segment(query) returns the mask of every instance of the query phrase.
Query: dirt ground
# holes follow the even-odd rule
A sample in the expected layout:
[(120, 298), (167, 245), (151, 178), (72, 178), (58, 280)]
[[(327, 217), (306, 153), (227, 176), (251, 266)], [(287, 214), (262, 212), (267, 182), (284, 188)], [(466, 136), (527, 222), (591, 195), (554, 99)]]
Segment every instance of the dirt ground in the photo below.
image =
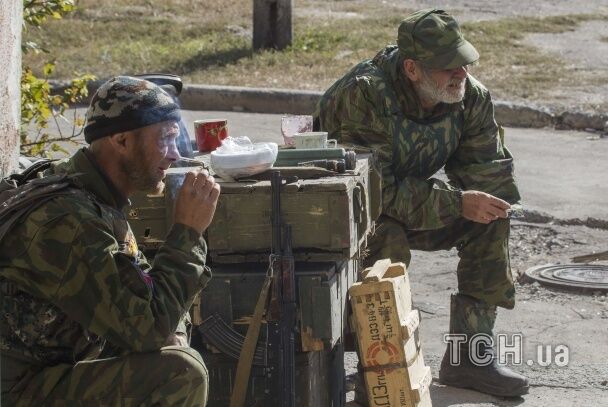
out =
[(443, 8), (452, 12), (461, 20), (465, 21), (476, 20), (499, 19), (507, 17), (526, 16), (538, 17), (586, 13), (608, 13), (608, 0), (583, 0), (579, 1), (565, 0), (538, 0), (534, 1), (524, 0), (512, 0), (508, 1), (498, 0), (457, 0), (446, 2), (441, 2), (429, 0), (405, 1), (383, 1), (383, 3), (394, 5), (401, 5), (413, 9), (434, 7)]
[[(592, 21), (581, 24), (578, 29), (560, 34), (535, 34), (527, 36), (525, 42), (541, 50), (560, 57), (563, 62), (581, 73), (590, 73), (594, 76), (604, 76), (608, 71), (608, 24), (604, 21)], [(608, 14), (608, 0), (584, 0), (580, 1), (560, 0), (549, 1), (545, 0), (532, 1), (526, 0), (501, 1), (496, 0), (455, 0), (444, 6), (455, 14), (461, 22), (498, 19), (521, 16), (532, 17), (542, 17), (583, 13), (594, 14)], [(567, 90), (556, 87), (549, 92), (549, 96), (540, 100), (515, 99), (510, 101), (529, 103), (550, 108), (557, 111), (572, 110), (593, 110), (606, 113), (608, 106), (608, 83), (598, 84), (579, 83), (574, 87), (568, 86)], [(412, 8), (439, 7), (440, 2), (425, 0), (410, 2), (386, 2), (392, 4), (405, 4)], [(563, 83), (577, 82), (577, 77), (562, 78)]]
[[(402, 8), (405, 15), (408, 10), (434, 7), (443, 8), (455, 15), (460, 22), (494, 20), (520, 16), (525, 17), (542, 17), (581, 14), (608, 14), (608, 0), (584, 0), (580, 1), (560, 0), (540, 0), (536, 1), (522, 0), (505, 1), (493, 0), (459, 0), (447, 2), (440, 2), (428, 0), (405, 1), (383, 0), (381, 4), (398, 9)], [(524, 43), (557, 57), (567, 66), (586, 78), (605, 77), (608, 73), (608, 24), (604, 21), (591, 21), (581, 24), (576, 30), (558, 34), (535, 34), (526, 36)], [(546, 107), (557, 112), (582, 110), (604, 113), (608, 110), (608, 82), (591, 83), (587, 81), (577, 83), (577, 74), (559, 80), (564, 86), (557, 86), (545, 93), (542, 99), (530, 99), (519, 97), (510, 97), (509, 101), (527, 104), (538, 107)], [(296, 12), (319, 15), (320, 19), (327, 11), (317, 4), (314, 9), (296, 9)], [(357, 18), (357, 11), (333, 13), (335, 18)], [(353, 5), (352, 10), (357, 10), (356, 4), (362, 0), (347, 1)]]
[[(409, 271), (414, 303), (422, 315), (421, 340), (425, 361), (431, 367), (435, 381), (432, 385), (431, 392), (434, 407), (461, 406), (573, 406), (573, 395), (581, 406), (603, 406), (608, 397), (608, 362), (606, 358), (608, 346), (605, 341), (605, 334), (608, 330), (608, 294), (604, 292), (581, 293), (548, 288), (521, 276), (532, 265), (570, 263), (572, 257), (608, 249), (608, 230), (594, 229), (581, 226), (563, 226), (547, 223), (514, 222), (511, 229), (510, 249), (513, 272), (516, 279), (517, 305), (513, 311), (500, 310), (496, 329), (498, 333), (522, 333), (524, 340), (523, 365), (511, 366), (531, 380), (531, 393), (523, 398), (507, 399), (493, 397), (470, 391), (446, 387), (438, 384), (436, 380), (445, 345), (441, 339), (447, 331), (449, 322), (449, 294), (455, 291), (456, 283), (455, 271), (458, 258), (455, 250), (439, 252), (414, 252)], [(538, 366), (538, 346), (568, 345), (570, 361), (567, 367)], [(356, 353), (346, 353), (346, 364), (349, 374), (356, 371)], [(352, 400), (354, 393), (347, 393), (347, 400)], [(542, 316), (540, 321), (531, 315)], [(604, 342), (597, 340), (603, 336)]]

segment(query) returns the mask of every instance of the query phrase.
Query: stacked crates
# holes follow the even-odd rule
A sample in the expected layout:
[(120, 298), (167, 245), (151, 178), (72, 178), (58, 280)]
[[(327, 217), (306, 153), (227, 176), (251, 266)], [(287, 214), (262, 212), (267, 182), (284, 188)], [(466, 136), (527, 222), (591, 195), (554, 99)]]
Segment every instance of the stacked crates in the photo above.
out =
[[(342, 406), (344, 402), (344, 357), (342, 345), (342, 335), (347, 326), (347, 288), (356, 281), (355, 261), (334, 263), (328, 262), (315, 262), (295, 263), (295, 275), (298, 310), (298, 321), (296, 343), (296, 406)], [(245, 336), (258, 296), (266, 275), (266, 265), (258, 263), (219, 264), (213, 267), (213, 278), (201, 294), (200, 319), (205, 322), (196, 329), (195, 348), (200, 351), (209, 371), (210, 384), (209, 405), (218, 406), (228, 406), (233, 387), (239, 353), (238, 344)], [(254, 359), (245, 405), (271, 405), (278, 402), (273, 393), (273, 378), (270, 373), (268, 348), (266, 342), (271, 334), (269, 324), (263, 323)]]
[(370, 407), (378, 406), (425, 407), (431, 406), (429, 387), (432, 379), (430, 368), (424, 364), (418, 329), (420, 320), (418, 311), (413, 309), (409, 280), (405, 265), (401, 263), (392, 263), (389, 259), (377, 261), (374, 266), (365, 270), (362, 275), (362, 281), (353, 285), (349, 290), (350, 300), (353, 312), (351, 322), (357, 338), (360, 360), (363, 367), (369, 402)]
[[(296, 406), (344, 406), (344, 354), (342, 345), (347, 327), (348, 288), (357, 281), (358, 259), (372, 225), (373, 203), (378, 203), (370, 199), (370, 170), (368, 158), (357, 160), (355, 170), (336, 176), (313, 177), (301, 176), (281, 187), (281, 205), (283, 222), (291, 225), (297, 301), (296, 370)], [(271, 249), (271, 229), (272, 199), (270, 182), (262, 179), (237, 182), (220, 181), (221, 193), (213, 221), (206, 233), (209, 262), (214, 277), (200, 295), (200, 311), (193, 315), (195, 326), (192, 346), (201, 352), (208, 368), (210, 379), (209, 405), (220, 407), (229, 405), (240, 348), (248, 327), (267, 271)], [(162, 242), (171, 224), (174, 202), (188, 168), (169, 169), (164, 195), (142, 195), (134, 198), (128, 217), (140, 246), (148, 254), (152, 254)], [(273, 351), (266, 344), (272, 332), (269, 324), (263, 321), (258, 346), (254, 357), (245, 405), (272, 405), (278, 403), (272, 390), (276, 380), (269, 369), (269, 361)], [(276, 168), (284, 174), (298, 175), (302, 168)]]
[[(355, 171), (349, 174), (311, 179), (300, 179), (283, 186), (281, 192), (282, 221), (291, 225), (297, 299), (296, 378), (296, 406), (341, 406), (345, 405), (343, 336), (348, 326), (348, 288), (357, 281), (359, 255), (371, 226), (370, 208), (368, 192), (369, 168), (367, 160), (359, 160)], [(271, 195), (270, 182), (262, 181), (224, 183), (213, 223), (208, 230), (208, 245), (212, 261), (213, 279), (201, 297), (201, 319), (207, 321), (217, 314), (233, 330), (245, 336), (266, 272), (271, 246)], [(210, 372), (209, 404), (215, 406), (227, 406), (232, 389), (232, 378), (236, 369), (237, 359), (223, 352), (203, 334), (202, 342), (203, 356)], [(258, 346), (248, 390), (246, 405), (270, 405), (277, 403), (271, 390), (273, 384), (263, 357), (264, 346)], [(265, 343), (270, 333), (269, 324), (263, 324), (259, 343)]]

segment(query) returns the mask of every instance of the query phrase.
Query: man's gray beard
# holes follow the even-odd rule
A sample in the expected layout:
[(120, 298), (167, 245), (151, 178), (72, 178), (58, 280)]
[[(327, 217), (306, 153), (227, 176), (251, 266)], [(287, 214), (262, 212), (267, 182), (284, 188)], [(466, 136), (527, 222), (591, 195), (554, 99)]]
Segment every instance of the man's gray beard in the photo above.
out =
[(440, 88), (434, 80), (422, 69), (422, 79), (418, 84), (416, 88), (418, 95), (421, 100), (426, 101), (435, 105), (441, 103), (450, 104), (460, 102), (464, 98), (465, 92), (465, 87), (464, 85), (466, 80), (464, 80), (456, 92), (451, 92), (448, 86), (455, 80), (451, 80), (444, 88)]
[(135, 187), (138, 191), (155, 194), (159, 194), (163, 191), (164, 187), (164, 182), (155, 177), (146, 171), (145, 167), (141, 166), (142, 167), (133, 166), (130, 170), (128, 174), (130, 181)]
[(139, 191), (156, 194), (160, 194), (164, 188), (164, 182), (156, 177), (147, 166), (145, 152), (141, 144), (138, 144), (136, 157), (130, 160), (126, 160), (121, 163), (122, 171), (125, 176), (138, 192)]

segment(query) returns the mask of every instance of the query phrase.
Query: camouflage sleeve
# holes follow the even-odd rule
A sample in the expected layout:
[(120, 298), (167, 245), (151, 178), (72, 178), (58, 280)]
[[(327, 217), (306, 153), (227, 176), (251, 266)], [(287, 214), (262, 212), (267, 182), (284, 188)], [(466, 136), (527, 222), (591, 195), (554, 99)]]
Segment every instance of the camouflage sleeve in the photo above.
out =
[(377, 165), (382, 177), (382, 189), (383, 213), (400, 221), (410, 230), (424, 230), (437, 229), (445, 226), (461, 216), (461, 192), (447, 183), (435, 178), (428, 179), (409, 176), (399, 178), (393, 170), (393, 139), (406, 139), (406, 130), (399, 116), (391, 114), (385, 106), (384, 96), (364, 79), (359, 79), (356, 85), (343, 88), (339, 95), (333, 94), (322, 99), (317, 110), (320, 127), (330, 133), (330, 137), (338, 139), (343, 143), (350, 143), (366, 147), (373, 151)]
[(450, 181), (464, 190), (480, 190), (498, 197), (512, 203), (520, 202), (520, 196), (516, 184), (514, 175), (513, 158), (509, 151), (505, 146), (503, 129), (497, 125), (494, 116), (494, 107), (489, 92), (478, 82), (474, 78), (470, 78), (472, 85), (466, 99), (463, 135), (458, 149), (445, 166), (446, 174)]
[(25, 258), (32, 259), (31, 270), (35, 270), (37, 278), (25, 278), (19, 283), (33, 294), (52, 302), (87, 330), (109, 341), (122, 349), (140, 352), (159, 349), (175, 330), (197, 294), (211, 277), (205, 267), (206, 243), (193, 229), (180, 224), (174, 225), (168, 235), (166, 241), (159, 250), (152, 267), (148, 270), (142, 269), (147, 265), (119, 250), (119, 246), (107, 224), (97, 218), (74, 216), (69, 214), (43, 225), (36, 233), (36, 240), (32, 243), (40, 242), (39, 247), (30, 247)]
[[(111, 257), (106, 254), (107, 250), (99, 250), (99, 245), (114, 247), (115, 240), (90, 241), (88, 245), (79, 245), (80, 252), (74, 256), (74, 266), (87, 257), (99, 257), (98, 261), (90, 262), (90, 269), (100, 276), (90, 286), (100, 294), (91, 303), (90, 312), (78, 312), (76, 320), (93, 332), (114, 342), (125, 348), (137, 351), (142, 351), (161, 347), (169, 335), (174, 333), (179, 323), (190, 308), (193, 298), (204, 286), (210, 278), (208, 270), (204, 268), (206, 249), (205, 241), (193, 229), (181, 224), (174, 224), (166, 239), (166, 243), (161, 246), (148, 273), (153, 283), (149, 284), (143, 279), (135, 279), (142, 272), (130, 258), (118, 252), (112, 253)], [(66, 302), (64, 309), (70, 308), (70, 303)], [(131, 282), (123, 281), (131, 275)], [(97, 246), (98, 250), (94, 251), (89, 248)]]

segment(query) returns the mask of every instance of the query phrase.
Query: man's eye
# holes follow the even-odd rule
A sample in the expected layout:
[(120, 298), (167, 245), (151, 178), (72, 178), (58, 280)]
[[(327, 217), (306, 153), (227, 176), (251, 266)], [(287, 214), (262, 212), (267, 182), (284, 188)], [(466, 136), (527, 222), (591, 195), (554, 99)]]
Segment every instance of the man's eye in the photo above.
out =
[(176, 140), (178, 136), (178, 134), (170, 133), (172, 134), (164, 134), (161, 136), (161, 140), (164, 142), (170, 142)]

